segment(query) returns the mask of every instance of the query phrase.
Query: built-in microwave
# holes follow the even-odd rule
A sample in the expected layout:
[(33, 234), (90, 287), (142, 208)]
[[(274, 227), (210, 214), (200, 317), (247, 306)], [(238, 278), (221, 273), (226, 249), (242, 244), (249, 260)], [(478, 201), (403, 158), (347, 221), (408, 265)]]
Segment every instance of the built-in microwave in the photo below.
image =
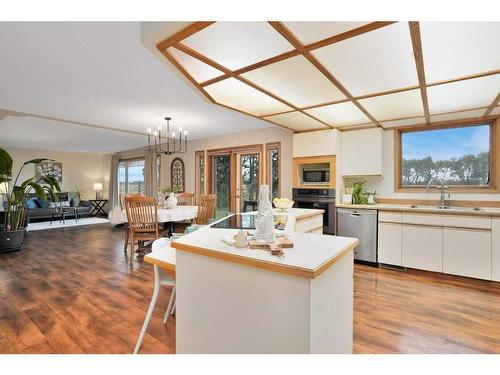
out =
[(330, 173), (329, 169), (304, 169), (302, 172), (302, 183), (305, 185), (328, 185), (330, 182)]

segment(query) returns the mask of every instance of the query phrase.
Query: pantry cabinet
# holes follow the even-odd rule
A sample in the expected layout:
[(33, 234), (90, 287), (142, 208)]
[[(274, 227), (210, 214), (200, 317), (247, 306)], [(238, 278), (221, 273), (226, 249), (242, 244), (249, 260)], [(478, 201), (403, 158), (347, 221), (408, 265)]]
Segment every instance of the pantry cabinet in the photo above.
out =
[(342, 132), (342, 147), (341, 170), (342, 176), (366, 176), (370, 175), (383, 176), (383, 129), (378, 128), (374, 129), (370, 129)]
[(450, 228), (443, 228), (443, 271), (446, 273), (483, 279), (491, 280), (492, 276), (492, 244), (491, 231), (487, 230)]
[(404, 267), (413, 268), (437, 272), (443, 272), (443, 244), (442, 239), (443, 229), (439, 227), (432, 227), (413, 225), (402, 225), (402, 264)]

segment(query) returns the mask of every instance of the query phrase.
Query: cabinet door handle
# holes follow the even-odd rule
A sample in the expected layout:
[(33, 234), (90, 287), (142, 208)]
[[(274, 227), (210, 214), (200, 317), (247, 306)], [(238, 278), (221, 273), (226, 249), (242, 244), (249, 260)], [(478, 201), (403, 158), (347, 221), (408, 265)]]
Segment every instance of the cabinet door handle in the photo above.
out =
[(358, 213), (351, 213), (350, 216), (353, 217), (358, 217), (361, 215)]

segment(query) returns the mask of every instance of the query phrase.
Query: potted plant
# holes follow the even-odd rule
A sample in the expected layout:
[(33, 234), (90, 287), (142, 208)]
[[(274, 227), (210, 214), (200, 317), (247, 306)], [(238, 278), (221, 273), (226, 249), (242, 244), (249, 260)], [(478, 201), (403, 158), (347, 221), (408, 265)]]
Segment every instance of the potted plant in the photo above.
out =
[(363, 182), (357, 182), (352, 185), (353, 190), (352, 193), (352, 203), (355, 204), (362, 205), (366, 205), (368, 202), (368, 195), (366, 192), (364, 187), (366, 183), (366, 181), (361, 181)]
[(51, 176), (31, 177), (19, 184), (19, 177), (24, 167), (29, 164), (37, 164), (44, 161), (52, 161), (54, 160), (42, 158), (30, 160), (24, 163), (18, 172), (11, 186), (9, 186), (12, 180), (12, 167), (13, 163), (12, 158), (6, 150), (0, 148), (0, 184), (6, 185), (6, 190), (1, 192), (4, 203), (4, 207), (3, 216), (0, 221), (0, 252), (19, 250), (22, 246), (26, 230), (28, 220), (27, 216), (26, 203), (30, 197), (31, 193), (35, 192), (40, 199), (46, 200), (48, 194), (51, 198), (53, 202), (58, 201), (54, 191), (60, 191), (60, 187), (57, 181)]

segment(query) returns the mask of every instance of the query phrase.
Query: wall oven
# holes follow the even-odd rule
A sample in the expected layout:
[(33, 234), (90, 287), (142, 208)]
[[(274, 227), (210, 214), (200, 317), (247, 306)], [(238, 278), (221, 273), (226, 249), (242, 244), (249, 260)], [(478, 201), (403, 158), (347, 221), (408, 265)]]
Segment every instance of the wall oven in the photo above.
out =
[(293, 193), (294, 207), (298, 208), (317, 209), (321, 209), (325, 211), (323, 215), (323, 233), (334, 235), (336, 227), (335, 222), (335, 189), (310, 189), (294, 188)]
[(302, 185), (329, 185), (330, 181), (330, 173), (329, 169), (302, 169)]

